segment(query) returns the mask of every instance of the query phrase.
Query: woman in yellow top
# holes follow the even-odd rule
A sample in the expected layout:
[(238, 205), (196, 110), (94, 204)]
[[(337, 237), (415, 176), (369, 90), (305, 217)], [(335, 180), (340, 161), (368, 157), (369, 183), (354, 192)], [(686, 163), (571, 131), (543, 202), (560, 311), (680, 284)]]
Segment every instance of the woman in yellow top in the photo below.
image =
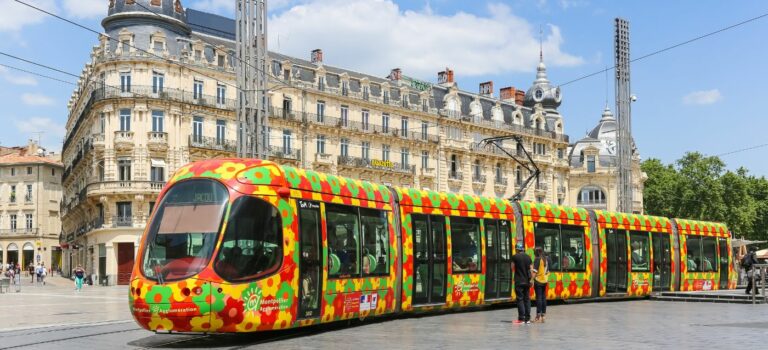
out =
[(550, 263), (549, 258), (541, 246), (535, 248), (535, 257), (533, 265), (533, 270), (534, 288), (536, 297), (537, 315), (534, 322), (539, 323), (544, 323), (545, 319), (547, 302), (547, 291)]

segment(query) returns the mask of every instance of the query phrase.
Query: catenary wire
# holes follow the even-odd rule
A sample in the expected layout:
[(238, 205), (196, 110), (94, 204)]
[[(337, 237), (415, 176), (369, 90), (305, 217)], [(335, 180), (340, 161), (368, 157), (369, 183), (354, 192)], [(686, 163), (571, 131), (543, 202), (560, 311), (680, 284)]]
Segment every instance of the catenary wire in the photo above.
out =
[(61, 79), (42, 74), (16, 67), (0, 63), (0, 66), (29, 74), (44, 78), (63, 83), (75, 86), (78, 84), (69, 81), (61, 80)]
[(719, 157), (743, 152), (760, 148), (768, 146), (768, 143), (764, 143), (766, 144), (762, 144), (750, 147), (735, 150), (718, 154), (715, 155), (715, 157)]

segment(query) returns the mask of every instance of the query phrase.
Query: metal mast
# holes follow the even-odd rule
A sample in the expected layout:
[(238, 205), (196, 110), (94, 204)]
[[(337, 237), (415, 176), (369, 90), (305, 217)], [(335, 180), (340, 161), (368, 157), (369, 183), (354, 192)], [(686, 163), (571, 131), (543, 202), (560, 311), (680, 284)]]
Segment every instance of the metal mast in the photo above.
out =
[(618, 193), (618, 211), (631, 213), (633, 200), (632, 179), (632, 170), (631, 166), (632, 156), (631, 120), (630, 101), (630, 55), (629, 22), (620, 18), (615, 18), (615, 64), (616, 70), (615, 91), (618, 125), (617, 141), (618, 165), (618, 177), (617, 181)]
[(237, 115), (238, 134), (237, 141), (237, 157), (266, 159), (267, 155), (268, 135), (267, 101), (266, 97), (267, 81), (267, 25), (266, 21), (267, 5), (267, 0), (237, 0), (236, 54), (238, 58), (237, 77), (238, 94)]

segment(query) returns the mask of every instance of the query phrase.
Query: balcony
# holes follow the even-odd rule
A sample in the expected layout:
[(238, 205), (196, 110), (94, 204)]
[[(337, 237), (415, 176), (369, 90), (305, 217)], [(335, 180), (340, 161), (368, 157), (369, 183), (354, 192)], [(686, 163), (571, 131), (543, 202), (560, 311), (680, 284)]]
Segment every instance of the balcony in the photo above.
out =
[(33, 236), (37, 236), (38, 232), (38, 228), (12, 228), (8, 229), (0, 229), (0, 237), (20, 237)]
[(564, 197), (566, 193), (566, 187), (561, 185), (557, 187), (557, 193), (558, 197)]
[(398, 173), (401, 174), (415, 174), (415, 165), (402, 164), (386, 160), (368, 159), (358, 157), (342, 156), (338, 156), (338, 165), (347, 167), (371, 169), (375, 170)]
[(131, 131), (115, 131), (114, 148), (118, 151), (127, 151), (133, 149), (134, 145), (134, 133)]
[(314, 161), (315, 165), (332, 165), (333, 163), (333, 156), (329, 154), (320, 153), (316, 153)]
[(91, 183), (86, 186), (83, 193), (84, 193), (89, 197), (99, 197), (103, 195), (130, 194), (159, 194), (166, 182), (144, 181), (104, 181)]
[(112, 219), (112, 226), (113, 228), (122, 227), (133, 227), (133, 223), (134, 223), (133, 217), (129, 216), (113, 216)]
[(486, 183), (486, 177), (485, 175), (473, 174), (472, 179), (472, 185), (474, 189), (479, 190), (483, 189), (485, 187)]
[(196, 94), (190, 91), (178, 89), (163, 87), (162, 91), (154, 94), (152, 86), (147, 86), (131, 85), (129, 91), (122, 91), (116, 87), (98, 87), (93, 90), (93, 102), (97, 102), (102, 100), (116, 98), (146, 98), (153, 99), (168, 100), (212, 108), (234, 110), (236, 106), (236, 99), (221, 98), (217, 96), (211, 95)]
[(99, 152), (103, 152), (105, 148), (105, 136), (102, 132), (97, 134), (93, 134), (92, 137), (92, 145), (94, 149), (95, 150)]
[(280, 119), (292, 121), (296, 121), (300, 122), (302, 118), (301, 117), (300, 113), (289, 109), (278, 108), (274, 107), (270, 107), (270, 117), (276, 119)]
[(165, 132), (148, 132), (147, 139), (147, 145), (150, 151), (159, 152), (164, 152), (168, 150), (168, 134)]
[(498, 176), (494, 178), (494, 189), (498, 192), (504, 192), (506, 189), (508, 185), (508, 178), (506, 177), (498, 177)]
[(420, 168), (419, 171), (419, 176), (423, 178), (434, 178), (436, 177), (436, 173), (435, 168)]
[(189, 147), (227, 152), (231, 152), (233, 153), (237, 151), (237, 147), (236, 142), (224, 139), (220, 139), (211, 137), (207, 137), (198, 135), (189, 135)]
[(582, 207), (586, 209), (607, 209), (607, 202), (605, 199), (599, 200), (590, 200), (584, 201), (580, 199), (582, 198), (578, 198), (577, 202), (577, 206)]
[(31, 204), (33, 202), (33, 198), (32, 194), (28, 194), (30, 193), (26, 194), (24, 198), (25, 200), (25, 204)]
[(547, 193), (548, 189), (548, 184), (542, 182), (535, 186), (535, 190), (537, 194), (542, 195)]
[(269, 146), (268, 151), (268, 155), (271, 157), (287, 160), (300, 160), (300, 150), (298, 149), (287, 148), (274, 146)]

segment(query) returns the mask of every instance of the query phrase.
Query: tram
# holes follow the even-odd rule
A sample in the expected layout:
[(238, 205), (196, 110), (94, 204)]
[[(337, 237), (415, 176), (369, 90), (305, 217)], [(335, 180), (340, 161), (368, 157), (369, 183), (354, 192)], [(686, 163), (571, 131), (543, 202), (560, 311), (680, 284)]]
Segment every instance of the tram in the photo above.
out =
[(224, 333), (265, 331), (403, 313), (417, 313), (513, 302), (515, 298), (510, 261), (516, 241), (523, 241), (527, 253), (532, 255), (534, 247), (542, 246), (552, 259), (547, 299), (644, 297), (655, 291), (734, 289), (736, 285), (730, 235), (724, 224), (591, 210), (578, 208), (387, 186), (290, 167), (255, 159), (214, 159), (189, 164), (179, 169), (161, 192), (159, 202), (142, 237), (130, 284), (130, 310), (139, 325), (150, 331)]

